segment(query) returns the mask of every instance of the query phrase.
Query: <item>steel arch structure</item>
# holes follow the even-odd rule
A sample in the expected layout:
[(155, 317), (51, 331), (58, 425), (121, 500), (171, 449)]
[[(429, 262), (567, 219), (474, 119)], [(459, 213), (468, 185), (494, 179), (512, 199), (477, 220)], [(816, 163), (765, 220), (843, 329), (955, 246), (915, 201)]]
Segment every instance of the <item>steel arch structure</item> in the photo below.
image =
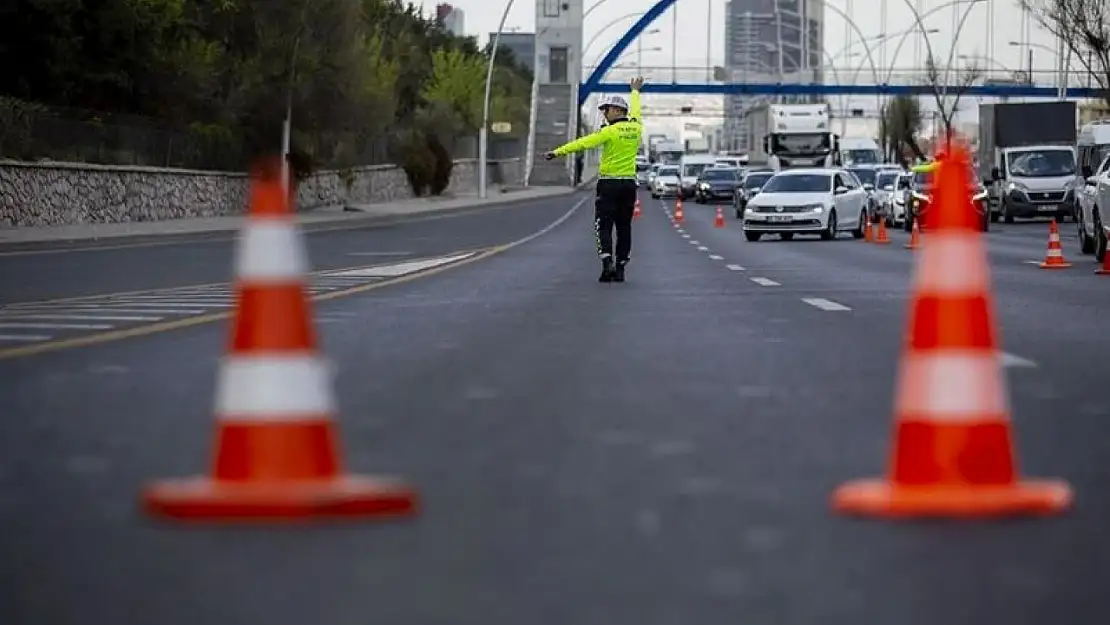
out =
[[(800, 94), (833, 95), (928, 95), (939, 89), (970, 96), (1055, 98), (1060, 94), (1057, 88), (1032, 85), (952, 85), (945, 87), (905, 84), (845, 85), (768, 83), (671, 83), (645, 85), (643, 93), (697, 94), (795, 95)], [(601, 82), (622, 54), (644, 30), (671, 8), (677, 0), (658, 0), (618, 41), (609, 51), (578, 90), (578, 107), (582, 107), (591, 94), (620, 92), (627, 89), (627, 85)], [(1101, 90), (1094, 88), (1069, 88), (1065, 95), (1070, 98), (1085, 98), (1100, 97)]]

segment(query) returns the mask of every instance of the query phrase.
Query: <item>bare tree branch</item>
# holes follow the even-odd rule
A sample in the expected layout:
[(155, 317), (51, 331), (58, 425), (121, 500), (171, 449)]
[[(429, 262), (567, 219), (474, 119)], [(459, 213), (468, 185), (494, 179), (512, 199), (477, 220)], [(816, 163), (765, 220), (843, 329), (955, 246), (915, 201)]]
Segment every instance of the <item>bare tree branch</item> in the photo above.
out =
[(935, 58), (930, 55), (926, 58), (925, 77), (926, 83), (930, 88), (931, 93), (946, 134), (951, 133), (953, 123), (962, 95), (983, 76), (983, 69), (974, 61), (958, 71), (951, 77), (947, 76), (948, 72), (941, 69)]
[(1071, 55), (1086, 72), (1092, 76), (1097, 86), (1103, 91), (1102, 98), (1110, 104), (1110, 3), (1097, 0), (1018, 0), (1019, 5), (1030, 13), (1041, 26), (1063, 41)]

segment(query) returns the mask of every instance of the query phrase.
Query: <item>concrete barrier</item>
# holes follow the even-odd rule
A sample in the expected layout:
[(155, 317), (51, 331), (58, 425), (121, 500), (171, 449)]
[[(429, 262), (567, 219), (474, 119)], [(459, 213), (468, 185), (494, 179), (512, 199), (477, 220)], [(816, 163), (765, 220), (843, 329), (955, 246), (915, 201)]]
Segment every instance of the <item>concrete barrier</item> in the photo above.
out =
[[(78, 163), (0, 161), (0, 227), (17, 227), (140, 222), (199, 217), (214, 217), (242, 214), (246, 205), (246, 174), (240, 173), (97, 165)], [(316, 172), (299, 183), (295, 207), (300, 212), (327, 206), (395, 201), (411, 198), (412, 192), (403, 170), (393, 164)], [(477, 161), (470, 159), (456, 161), (447, 194), (473, 192), (477, 185)], [(521, 159), (490, 161), (488, 175), (489, 184), (517, 185), (522, 180)]]

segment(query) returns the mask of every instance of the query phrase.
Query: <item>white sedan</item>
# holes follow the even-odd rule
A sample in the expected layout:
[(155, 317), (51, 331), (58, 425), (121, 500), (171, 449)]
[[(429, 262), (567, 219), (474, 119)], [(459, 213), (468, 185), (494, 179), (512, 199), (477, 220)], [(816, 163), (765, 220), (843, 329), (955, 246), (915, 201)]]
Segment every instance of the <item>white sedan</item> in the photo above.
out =
[(678, 196), (680, 193), (680, 187), (681, 183), (679, 167), (675, 165), (664, 165), (658, 169), (650, 187), (651, 197), (655, 199), (668, 196)]
[(824, 240), (834, 240), (840, 232), (849, 231), (856, 238), (863, 238), (866, 228), (868, 195), (856, 177), (842, 169), (795, 169), (775, 174), (748, 203), (743, 228), (747, 241), (758, 241), (764, 234), (777, 234), (784, 240), (790, 240), (797, 234), (818, 235)]

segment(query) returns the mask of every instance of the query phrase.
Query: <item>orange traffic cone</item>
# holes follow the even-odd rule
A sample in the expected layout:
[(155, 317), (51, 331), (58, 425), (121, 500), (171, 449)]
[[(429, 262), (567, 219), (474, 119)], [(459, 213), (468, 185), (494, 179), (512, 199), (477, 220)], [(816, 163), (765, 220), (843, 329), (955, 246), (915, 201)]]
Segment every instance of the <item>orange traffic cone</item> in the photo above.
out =
[(252, 183), (250, 212), (239, 241), (236, 259), (236, 310), (233, 318), (228, 357), (220, 365), (215, 404), (217, 427), (214, 460), (210, 475), (158, 482), (145, 489), (141, 496), (145, 511), (157, 517), (197, 521), (273, 520), (406, 515), (416, 512), (417, 494), (393, 480), (344, 475), (337, 448), (338, 436), (332, 420), (336, 402), (331, 385), (331, 370), (319, 354), (305, 285), (308, 268), (305, 249), (274, 166), (260, 173)]
[(905, 245), (905, 249), (917, 249), (920, 245), (920, 232), (917, 220), (915, 219), (912, 223), (910, 242)]
[(1095, 270), (1095, 274), (1100, 275), (1110, 275), (1110, 251), (1104, 255), (1103, 265), (1100, 268)]
[(866, 216), (866, 221), (864, 229), (864, 242), (873, 242), (875, 237), (874, 232), (874, 224), (870, 215)]
[(680, 197), (676, 202), (674, 214), (674, 221), (677, 223), (682, 223), (684, 220), (684, 214), (682, 202)]
[(1051, 514), (1061, 512), (1072, 504), (1072, 491), (1064, 481), (1019, 481), (1006, 385), (1001, 368), (991, 296), (989, 267), (976, 213), (967, 203), (967, 151), (956, 145), (940, 166), (937, 178), (937, 203), (932, 210), (930, 240), (918, 256), (907, 343), (902, 359), (895, 411), (896, 424), (892, 460), (885, 478), (849, 482), (836, 489), (831, 503), (838, 512), (886, 517), (977, 517), (1024, 514)]
[(1061, 269), (1073, 266), (1065, 260), (1063, 254), (1058, 227), (1055, 218), (1050, 223), (1048, 245), (1045, 260), (1038, 265), (1043, 269)]
[(877, 220), (878, 236), (873, 242), (877, 244), (889, 244), (892, 242), (889, 237), (885, 224), (885, 220), (881, 215)]
[(725, 222), (722, 209), (719, 205), (716, 208), (716, 212), (715, 216), (714, 225), (715, 228), (725, 228)]
[(642, 213), (641, 208), (641, 202), (638, 197), (635, 202), (634, 210), (633, 214), (633, 218), (636, 219), (640, 218)]

